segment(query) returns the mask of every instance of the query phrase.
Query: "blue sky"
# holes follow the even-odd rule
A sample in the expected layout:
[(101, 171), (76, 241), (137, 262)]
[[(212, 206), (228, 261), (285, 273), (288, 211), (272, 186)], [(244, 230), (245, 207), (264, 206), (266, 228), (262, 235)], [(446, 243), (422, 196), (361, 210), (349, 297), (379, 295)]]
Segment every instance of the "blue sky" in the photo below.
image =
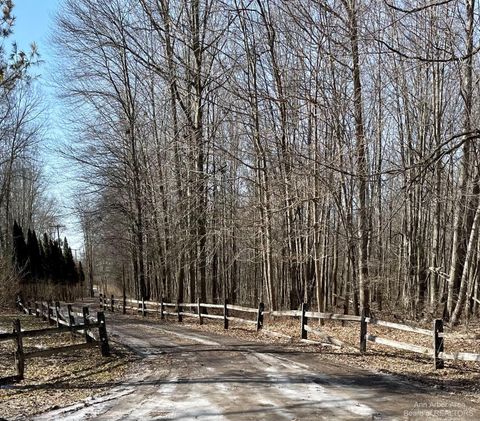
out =
[(14, 37), (17, 41), (20, 47), (27, 48), (30, 43), (34, 41), (39, 45), (43, 58), (48, 60), (48, 38), (52, 27), (54, 15), (62, 1), (60, 0), (14, 0), (15, 5), (14, 14), (16, 17), (15, 32)]
[(61, 115), (62, 116), (61, 104), (56, 98), (51, 76), (55, 73), (54, 53), (50, 40), (54, 24), (54, 18), (63, 0), (14, 0), (15, 5), (14, 10), (16, 21), (11, 42), (16, 41), (20, 49), (28, 50), (32, 41), (37, 44), (43, 64), (33, 70), (38, 77), (37, 83), (42, 95), (43, 104), (46, 109), (47, 129), (46, 138), (43, 144), (42, 153), (45, 166), (45, 173), (49, 182), (51, 196), (55, 198), (63, 215), (62, 222), (66, 227), (61, 234), (68, 237), (70, 245), (74, 248), (80, 248), (82, 243), (76, 220), (70, 216), (68, 196), (74, 184), (73, 175), (66, 172), (66, 165), (56, 151), (60, 141), (68, 135), (62, 131)]

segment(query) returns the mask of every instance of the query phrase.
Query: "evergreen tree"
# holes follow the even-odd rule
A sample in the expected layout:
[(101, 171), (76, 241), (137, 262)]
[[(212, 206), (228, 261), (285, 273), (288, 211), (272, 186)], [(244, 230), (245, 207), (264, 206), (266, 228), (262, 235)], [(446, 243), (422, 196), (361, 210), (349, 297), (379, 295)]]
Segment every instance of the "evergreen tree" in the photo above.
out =
[(30, 228), (29, 228), (27, 232), (26, 239), (26, 249), (27, 263), (25, 267), (25, 274), (24, 279), (30, 282), (31, 281), (35, 279), (34, 272), (34, 263), (32, 260), (33, 255), (32, 244), (33, 243), (32, 236), (32, 232)]
[(26, 273), (25, 272), (27, 268), (28, 258), (28, 253), (22, 228), (14, 220), (13, 231), (13, 262), (14, 266), (18, 272)]
[(50, 240), (50, 250), (51, 248), (50, 262), (52, 273), (52, 281), (59, 283), (65, 283), (65, 261), (62, 250), (58, 241), (54, 241)]
[(81, 261), (79, 261), (78, 264), (78, 281), (82, 284), (84, 283), (85, 279), (85, 274), (83, 270), (83, 266)]
[(23, 279), (27, 281), (50, 281), (67, 285), (74, 284), (79, 281), (84, 282), (85, 276), (81, 263), (79, 262), (78, 270), (71, 250), (66, 237), (62, 243), (51, 239), (45, 232), (40, 242), (34, 230), (29, 229), (27, 235), (27, 241), (25, 241), (24, 235), (21, 227), (15, 222), (13, 228), (13, 254), (12, 258), (16, 268), (23, 275)]
[(39, 279), (44, 280), (47, 278), (45, 272), (45, 267), (44, 269), (45, 261), (45, 253), (41, 239), (39, 242), (37, 239), (37, 241), (39, 252), (40, 259), (39, 260), (40, 264), (39, 271)]
[(30, 279), (35, 281), (40, 279), (43, 277), (42, 262), (42, 257), (40, 251), (38, 240), (35, 232), (29, 229), (27, 235), (27, 246), (29, 262), (30, 275)]
[(66, 237), (65, 237), (63, 245), (64, 271), (65, 270), (64, 274), (66, 283), (76, 283), (78, 280), (78, 275), (73, 257), (72, 251), (69, 245)]
[(44, 232), (43, 239), (43, 251), (44, 253), (43, 260), (44, 280), (53, 280), (53, 274), (52, 251), (52, 243), (47, 234)]

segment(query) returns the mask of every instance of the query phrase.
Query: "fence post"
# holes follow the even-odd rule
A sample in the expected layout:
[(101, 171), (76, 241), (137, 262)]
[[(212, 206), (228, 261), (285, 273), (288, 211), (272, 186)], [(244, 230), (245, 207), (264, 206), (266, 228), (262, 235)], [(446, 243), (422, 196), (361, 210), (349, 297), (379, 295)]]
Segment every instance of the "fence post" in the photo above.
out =
[(17, 375), (16, 376), (17, 380), (23, 380), (24, 376), (25, 360), (23, 348), (23, 340), (22, 336), (20, 320), (16, 318), (13, 323), (14, 332), (16, 333), (16, 342), (15, 363)]
[(162, 321), (165, 317), (164, 312), (164, 302), (163, 297), (162, 295), (160, 302), (160, 317)]
[(199, 324), (202, 325), (203, 323), (203, 321), (201, 309), (201, 301), (199, 297), (197, 300), (197, 311), (199, 320)]
[(224, 309), (223, 313), (224, 317), (224, 329), (228, 329), (229, 325), (228, 316), (228, 307), (227, 309), (228, 302), (226, 299), (224, 302)]
[(49, 299), (49, 301), (47, 301), (47, 315), (48, 321), (50, 325), (53, 325), (54, 323), (52, 316), (52, 311), (51, 306), (52, 308), (52, 303)]
[(302, 303), (301, 308), (301, 320), (300, 318), (301, 326), (301, 339), (307, 339), (308, 334), (307, 333), (307, 329), (306, 331), (305, 327), (308, 323), (308, 319), (305, 314), (308, 308), (308, 304), (306, 303)]
[(366, 315), (362, 312), (360, 323), (360, 345), (359, 349), (361, 353), (365, 353), (366, 352), (367, 342), (367, 324), (365, 316)]
[(440, 356), (439, 358), (439, 353), (443, 353), (444, 351), (443, 325), (443, 319), (435, 319), (433, 328), (434, 350), (434, 365), (435, 369), (444, 369), (444, 361)]
[(85, 328), (84, 327), (85, 339), (86, 343), (91, 343), (93, 340), (89, 334), (89, 327), (90, 323), (89, 316), (89, 308), (85, 306), (82, 309), (83, 317), (83, 321)]
[[(75, 319), (73, 314), (72, 313), (72, 305), (70, 304), (67, 305), (68, 320), (69, 326), (70, 328), (75, 325)], [(72, 336), (74, 336), (74, 332), (72, 330)]]
[(182, 308), (180, 304), (181, 304), (180, 301), (177, 300), (177, 310), (178, 322), (182, 322), (183, 318), (182, 313), (181, 315), (182, 311)]
[(57, 301), (55, 301), (55, 310), (56, 324), (58, 328), (60, 325), (59, 321), (60, 317), (60, 303)]
[(28, 315), (32, 315), (31, 304), (31, 303), (29, 300), (27, 303), (27, 307)]
[(263, 323), (264, 317), (263, 313), (264, 311), (264, 303), (260, 302), (258, 308), (257, 316), (256, 327), (257, 332), (263, 327)]
[(114, 311), (114, 295), (112, 294), (111, 296), (110, 309), (113, 314)]
[(110, 352), (107, 333), (105, 318), (105, 316), (103, 312), (98, 312), (97, 315), (97, 319), (99, 326), (98, 325), (99, 333), (99, 338), (101, 349), (101, 354), (105, 357), (110, 356)]
[(145, 300), (143, 296), (142, 299), (142, 316), (145, 317), (146, 315), (146, 309)]

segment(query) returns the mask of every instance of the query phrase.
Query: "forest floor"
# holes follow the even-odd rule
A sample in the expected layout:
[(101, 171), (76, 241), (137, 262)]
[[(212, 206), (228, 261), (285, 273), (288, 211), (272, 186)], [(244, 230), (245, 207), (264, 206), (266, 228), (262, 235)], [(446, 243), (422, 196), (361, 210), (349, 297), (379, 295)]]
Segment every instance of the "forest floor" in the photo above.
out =
[[(135, 355), (125, 348), (118, 344), (112, 347), (112, 355), (107, 358), (102, 357), (99, 350), (91, 349), (79, 350), (49, 357), (35, 358), (26, 361), (24, 381), (14, 383), (1, 381), (15, 374), (14, 355), (14, 346), (13, 341), (1, 341), (0, 346), (0, 419), (27, 419), (34, 414), (66, 406), (102, 394), (119, 383), (126, 373), (129, 363), (136, 359)], [(82, 337), (72, 337), (70, 333), (52, 335), (47, 337), (23, 338), (25, 352), (74, 344), (84, 342)], [(46, 323), (34, 317), (22, 314), (10, 309), (0, 308), (0, 332), (11, 332), (13, 320), (17, 318), (21, 321), (22, 329), (29, 330), (49, 327)]]

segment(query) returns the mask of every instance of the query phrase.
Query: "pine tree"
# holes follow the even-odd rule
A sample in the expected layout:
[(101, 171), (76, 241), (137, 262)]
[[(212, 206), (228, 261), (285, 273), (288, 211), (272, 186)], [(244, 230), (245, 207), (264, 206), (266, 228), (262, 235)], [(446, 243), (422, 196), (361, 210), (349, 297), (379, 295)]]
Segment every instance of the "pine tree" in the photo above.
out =
[(35, 278), (34, 271), (35, 271), (34, 267), (35, 263), (34, 263), (32, 258), (34, 253), (32, 249), (33, 240), (32, 239), (32, 232), (30, 228), (29, 228), (27, 232), (26, 241), (26, 249), (27, 263), (25, 269), (25, 280), (29, 281), (30, 282), (34, 280)]
[(35, 231), (31, 231), (29, 228), (27, 235), (27, 246), (29, 262), (30, 274), (30, 279), (36, 281), (40, 280), (43, 276), (42, 263), (42, 258), (37, 237)]
[(53, 276), (52, 253), (52, 246), (51, 248), (52, 243), (47, 234), (44, 232), (43, 239), (43, 254), (44, 252), (43, 260), (44, 280), (53, 280)]
[(14, 266), (19, 273), (25, 273), (28, 260), (28, 256), (27, 247), (22, 229), (15, 220), (13, 227), (13, 255), (12, 257)]
[(59, 283), (65, 283), (65, 260), (59, 242), (50, 240), (50, 246), (51, 250), (50, 263), (52, 271), (52, 281)]
[(47, 277), (45, 271), (45, 266), (44, 268), (45, 262), (45, 250), (44, 252), (43, 244), (41, 240), (37, 239), (37, 241), (39, 252), (39, 257), (40, 255), (39, 262), (39, 279), (44, 280), (46, 280)]
[(63, 253), (65, 273), (64, 274), (65, 278), (65, 282), (71, 284), (78, 282), (78, 275), (73, 257), (72, 251), (69, 245), (66, 236), (63, 245)]
[(83, 270), (83, 266), (81, 261), (79, 261), (78, 264), (78, 281), (82, 284), (84, 284), (85, 278), (85, 274)]

